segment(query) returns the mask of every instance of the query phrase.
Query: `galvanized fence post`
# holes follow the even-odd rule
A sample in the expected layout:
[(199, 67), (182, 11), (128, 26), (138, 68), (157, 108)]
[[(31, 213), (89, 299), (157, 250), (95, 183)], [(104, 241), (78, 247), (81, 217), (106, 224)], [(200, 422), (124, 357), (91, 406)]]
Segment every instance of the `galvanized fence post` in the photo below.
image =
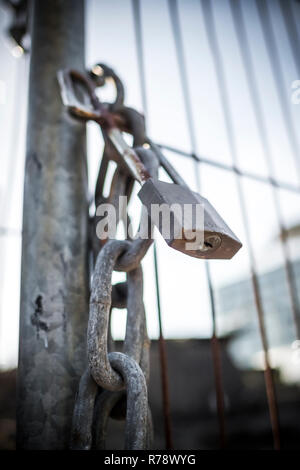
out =
[(56, 75), (58, 68), (84, 69), (84, 0), (53, 0), (45, 2), (34, 0), (32, 5), (31, 54), (28, 121), (24, 196), (20, 330), (20, 340), (18, 382), (17, 440), (18, 448), (41, 449), (62, 449), (68, 446), (75, 395), (79, 378), (83, 371), (86, 359), (86, 328), (88, 315), (87, 232), (88, 214), (87, 191), (86, 146), (85, 124), (69, 117), (61, 101)]

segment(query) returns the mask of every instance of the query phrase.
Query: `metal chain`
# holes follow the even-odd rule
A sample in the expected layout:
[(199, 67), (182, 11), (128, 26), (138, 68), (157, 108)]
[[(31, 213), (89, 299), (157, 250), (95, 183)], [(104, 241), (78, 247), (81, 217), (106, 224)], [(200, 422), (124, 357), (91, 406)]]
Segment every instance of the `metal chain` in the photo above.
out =
[[(73, 448), (89, 448), (100, 445), (103, 449), (106, 424), (109, 410), (111, 416), (122, 417), (123, 394), (119, 395), (120, 401), (106, 393), (107, 398), (97, 400), (98, 415), (101, 429), (95, 425), (95, 393), (91, 383), (91, 377), (101, 389), (114, 393), (126, 392), (126, 431), (125, 444), (127, 449), (143, 449), (151, 444), (151, 419), (148, 405), (146, 380), (149, 375), (149, 341), (146, 328), (142, 289), (143, 288), (141, 262), (153, 241), (152, 234), (153, 222), (146, 204), (148, 221), (146, 225), (143, 210), (141, 216), (139, 237), (132, 237), (128, 230), (126, 240), (115, 240), (115, 233), (109, 233), (109, 241), (99, 240), (99, 227), (98, 204), (108, 202), (114, 206), (118, 215), (117, 223), (125, 222), (130, 218), (120, 205), (120, 196), (131, 197), (133, 186), (133, 178), (140, 182), (142, 189), (139, 194), (141, 201), (145, 201), (150, 193), (157, 193), (159, 201), (168, 201), (174, 190), (175, 200), (182, 200), (198, 201), (175, 170), (163, 155), (159, 148), (146, 137), (144, 117), (134, 109), (124, 106), (124, 89), (121, 81), (111, 69), (102, 64), (98, 64), (86, 75), (74, 70), (59, 71), (58, 75), (63, 101), (77, 117), (93, 120), (99, 124), (104, 138), (105, 147), (95, 191), (96, 214), (91, 221), (91, 250), (93, 254), (93, 274), (92, 278), (87, 339), (89, 369), (82, 378), (76, 403), (71, 444)], [(215, 217), (213, 225), (220, 241), (223, 240), (222, 251), (217, 256), (231, 257), (241, 247), (241, 243), (205, 199), (206, 209)], [(123, 353), (112, 352), (114, 348), (110, 328), (111, 309), (126, 307), (128, 313)], [(107, 78), (113, 79), (116, 85), (117, 95), (114, 103), (102, 103), (96, 94), (96, 87), (103, 86)], [(117, 166), (111, 182), (109, 197), (104, 197), (103, 190), (106, 180), (110, 160), (114, 161)], [(112, 286), (112, 274), (114, 270), (127, 272), (127, 282)], [(159, 182), (158, 177), (159, 166), (163, 167), (175, 184)], [(85, 89), (88, 100), (79, 101), (75, 85)], [(123, 131), (133, 136), (133, 147), (129, 146), (122, 135)], [(168, 185), (168, 196), (164, 195), (161, 185)], [(87, 427), (92, 428), (87, 435), (82, 435), (82, 429), (87, 434)], [(211, 257), (213, 252), (207, 254), (205, 248), (203, 256)], [(212, 227), (208, 223), (208, 232), (213, 234)], [(188, 253), (174, 245), (175, 249)], [(167, 397), (167, 388), (165, 383), (165, 398)], [(169, 408), (165, 399), (165, 408)], [(196, 250), (193, 256), (199, 254)], [(140, 195), (144, 191), (144, 196)]]
[[(140, 238), (121, 240), (110, 239), (104, 243), (96, 237), (96, 226), (100, 218), (96, 214), (91, 220), (90, 240), (94, 263), (92, 276), (87, 337), (88, 367), (81, 378), (74, 408), (71, 441), (71, 449), (104, 449), (109, 417), (126, 419), (125, 432), (125, 449), (142, 449), (151, 448), (153, 435), (151, 412), (148, 405), (147, 386), (149, 379), (149, 353), (150, 343), (147, 332), (143, 295), (143, 277), (141, 262), (153, 241), (150, 237), (146, 239)], [(112, 70), (102, 64), (98, 64), (93, 70), (101, 70), (101, 76), (90, 74), (98, 86), (102, 86), (108, 76), (115, 81), (117, 93), (116, 101), (108, 106), (110, 111), (120, 123), (120, 128), (133, 136), (134, 149), (152, 177), (157, 178), (159, 162), (155, 149), (142, 147), (147, 141), (143, 116), (133, 109), (124, 106), (124, 89), (122, 83)], [(108, 202), (114, 206), (118, 215), (119, 196), (126, 196), (130, 199), (134, 180), (120, 161), (118, 154), (102, 129), (105, 145), (95, 191), (95, 205)], [(115, 352), (110, 327), (111, 308), (123, 308), (127, 308), (126, 332), (122, 352)], [(102, 196), (109, 160), (113, 160), (118, 164), (111, 182), (109, 197)], [(112, 285), (112, 274), (114, 270), (126, 272), (126, 282)]]

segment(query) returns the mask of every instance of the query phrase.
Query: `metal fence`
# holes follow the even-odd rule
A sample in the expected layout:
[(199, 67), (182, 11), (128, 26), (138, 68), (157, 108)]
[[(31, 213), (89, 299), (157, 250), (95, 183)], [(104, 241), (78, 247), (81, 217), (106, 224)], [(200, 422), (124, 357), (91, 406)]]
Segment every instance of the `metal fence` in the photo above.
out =
[[(300, 3), (292, 0), (269, 0), (187, 1), (170, 0), (163, 2), (153, 2), (151, 7), (141, 0), (133, 0), (122, 6), (117, 2), (109, 7), (102, 2), (86, 1), (87, 17), (93, 30), (88, 35), (95, 52), (91, 53), (87, 60), (92, 61), (93, 54), (103, 54), (115, 57), (110, 37), (106, 44), (103, 36), (121, 24), (114, 17), (114, 8), (123, 8), (126, 13), (123, 20), (128, 28), (133, 25), (135, 50), (124, 64), (120, 59), (120, 68), (124, 75), (131, 58), (135, 56), (143, 112), (151, 124), (155, 119), (151, 98), (157, 90), (149, 92), (153, 72), (158, 76), (165, 72), (156, 67), (145, 54), (151, 47), (150, 35), (155, 33), (155, 14), (167, 21), (168, 40), (174, 52), (175, 73), (179, 81), (182, 104), (188, 144), (188, 151), (177, 148), (176, 138), (166, 144), (158, 137), (160, 147), (167, 152), (176, 165), (181, 158), (180, 169), (192, 162), (195, 189), (205, 195), (205, 176), (207, 168), (211, 167), (232, 176), (231, 183), (235, 185), (235, 191), (245, 237), (244, 242), (252, 289), (253, 304), (257, 315), (257, 323), (264, 355), (265, 385), (275, 449), (280, 449), (280, 430), (273, 374), (269, 354), (269, 341), (265, 318), (264, 296), (260, 282), (260, 263), (253, 238), (254, 222), (249, 214), (248, 201), (251, 197), (244, 181), (254, 181), (268, 188), (278, 228), (278, 236), (287, 289), (286, 294), (294, 325), (294, 340), (300, 340), (300, 308), (290, 242), (290, 228), (287, 224), (282, 192), (296, 195), (298, 205), (300, 192), (299, 171), (299, 108), (291, 102), (292, 80), (300, 79), (299, 47), (300, 43)], [(207, 73), (207, 63), (200, 59), (204, 49), (210, 57), (210, 72), (214, 75), (226, 142), (230, 158), (212, 157), (202, 150), (198, 115), (206, 112), (197, 101), (197, 80), (191, 73), (191, 61), (197, 49), (199, 56), (194, 58), (202, 66), (198, 73), (203, 76)], [(232, 94), (237, 83), (229, 79), (228, 67), (232, 66), (239, 61), (239, 67), (243, 71), (245, 88), (254, 118), (254, 127), (264, 161), (257, 171), (253, 171), (247, 163), (248, 151), (241, 158), (241, 147), (237, 125), (237, 112), (233, 105)], [(213, 273), (215, 265), (205, 260), (205, 272), (212, 328), (211, 336), (221, 447), (226, 446), (226, 425), (222, 379), (221, 355), (218, 338), (218, 324), (219, 306), (216, 300), (217, 292)], [(160, 263), (160, 251), (154, 246), (153, 261), (156, 290), (167, 448), (172, 448), (173, 444), (167, 366), (166, 346), (164, 341), (162, 304), (164, 293), (161, 284), (163, 273)], [(283, 166), (287, 158), (290, 171), (281, 178), (274, 142), (281, 141), (269, 124), (273, 117), (266, 107), (262, 90), (263, 72), (258, 70), (263, 60), (257, 58), (259, 47), (264, 49), (268, 64), (269, 76), (264, 80), (270, 80), (276, 95), (277, 111), (283, 126), (276, 130), (285, 135), (285, 147), (281, 145)], [(93, 15), (101, 25), (100, 10), (103, 9), (104, 32), (99, 32), (99, 48), (95, 40), (98, 34), (91, 20)], [(243, 120), (249, 109), (241, 104), (239, 119)], [(268, 224), (268, 215), (262, 199), (258, 212), (265, 213)], [(230, 40), (224, 45), (226, 29), (230, 25)], [(194, 44), (190, 52), (191, 34), (188, 30), (190, 19)], [(196, 38), (194, 29), (197, 22), (202, 34)], [(160, 28), (158, 34), (161, 38), (161, 48), (165, 45), (164, 35)], [(198, 299), (197, 308), (201, 316), (201, 299)], [(253, 46), (255, 33), (261, 38)], [(162, 84), (162, 94), (167, 94), (167, 87)], [(174, 115), (171, 111), (168, 118), (171, 125)], [(159, 44), (154, 41), (153, 50), (157, 50)], [(245, 150), (249, 142), (245, 137), (244, 144)], [(200, 37), (206, 41), (205, 46), (200, 41)], [(225, 186), (218, 191), (227, 192)], [(118, 64), (113, 63), (114, 68), (118, 70)], [(214, 138), (219, 139), (217, 129)], [(234, 50), (229, 50), (230, 41)], [(168, 62), (167, 51), (164, 59)], [(223, 30), (220, 24), (226, 23)], [(8, 170), (7, 177), (12, 178)], [(214, 191), (213, 182), (210, 191)]]
[[(296, 186), (284, 184), (274, 178), (271, 147), (267, 134), (265, 118), (262, 106), (245, 24), (245, 14), (242, 10), (242, 2), (230, 0), (227, 5), (232, 15), (234, 28), (239, 46), (239, 50), (256, 119), (256, 123), (268, 170), (268, 177), (263, 177), (245, 172), (239, 168), (238, 151), (229, 94), (224, 65), (226, 58), (222, 54), (216, 28), (215, 16), (218, 12), (218, 3), (201, 0), (201, 11), (220, 95), (221, 104), (232, 161), (232, 165), (224, 165), (211, 159), (197, 155), (196, 132), (193, 120), (192, 95), (190, 91), (178, 4), (177, 0), (169, 0), (168, 5), (179, 73), (191, 151), (185, 152), (167, 145), (160, 145), (165, 149), (194, 160), (197, 189), (200, 193), (199, 167), (203, 163), (217, 167), (234, 174), (246, 237), (246, 244), (249, 256), (252, 287), (264, 356), (265, 382), (275, 450), (280, 448), (280, 431), (275, 389), (268, 351), (269, 347), (264, 317), (265, 315), (249, 226), (250, 222), (247, 213), (245, 201), (246, 195), (241, 182), (241, 177), (252, 178), (270, 185), (272, 189), (273, 201), (277, 215), (290, 304), (295, 326), (295, 339), (299, 339), (300, 315), (296, 284), (286, 235), (287, 230), (284, 224), (278, 197), (278, 188), (285, 188), (291, 191), (300, 191)], [(269, 10), (274, 7), (275, 2), (271, 2), (256, 0), (256, 6), (274, 78), (277, 93), (289, 141), (297, 168), (299, 167), (299, 143), (297, 139), (295, 124), (292, 117), (282, 70)], [(212, 322), (212, 341), (217, 403), (221, 446), (224, 447), (226, 442), (224, 398), (220, 357), (220, 351), (218, 343), (216, 319), (217, 314), (214, 297), (214, 287), (211, 275), (209, 262), (205, 260), (205, 268), (209, 293)], [(147, 99), (144, 64), (141, 7), (139, 0), (133, 0), (133, 7), (139, 74), (141, 82), (143, 108), (147, 117)], [(291, 2), (279, 2), (295, 64), (299, 74), (299, 60), (297, 52), (300, 44)], [(171, 444), (170, 426), (166, 425), (169, 432), (167, 442)], [(167, 424), (170, 410), (165, 409)], [(157, 254), (154, 250), (155, 266), (157, 266)], [(159, 282), (157, 282), (157, 290), (159, 299)], [(157, 267), (155, 271), (157, 277)]]

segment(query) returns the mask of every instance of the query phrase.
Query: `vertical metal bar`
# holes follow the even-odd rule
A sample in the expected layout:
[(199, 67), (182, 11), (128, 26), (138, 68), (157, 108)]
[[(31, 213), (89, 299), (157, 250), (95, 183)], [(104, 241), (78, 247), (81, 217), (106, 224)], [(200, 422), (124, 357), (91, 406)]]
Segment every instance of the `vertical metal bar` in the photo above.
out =
[[(239, 198), (246, 235), (246, 239), (249, 252), (251, 271), (251, 278), (255, 303), (258, 317), (259, 327), (264, 354), (266, 392), (268, 401), (271, 425), (272, 429), (275, 449), (280, 449), (280, 434), (278, 413), (272, 372), (269, 359), (267, 337), (264, 318), (264, 314), (260, 291), (255, 266), (255, 260), (250, 235), (249, 226), (245, 203), (245, 199), (239, 176), (237, 176), (236, 181)], [(211, 1), (200, 0), (202, 9), (207, 36), (216, 73), (223, 111), (229, 144), (234, 165), (237, 165), (237, 151), (233, 125), (229, 102), (227, 86), (222, 57), (217, 37), (211, 4)]]
[(210, 304), (211, 304), (212, 326), (212, 334), (211, 341), (212, 353), (214, 369), (214, 373), (216, 388), (216, 399), (218, 414), (220, 445), (221, 449), (226, 447), (226, 431), (225, 408), (224, 391), (222, 373), (221, 350), (220, 343), (219, 339), (217, 335), (217, 328), (216, 313), (215, 300), (213, 286), (211, 276), (209, 263), (205, 260), (205, 265), (206, 273), (208, 281)]
[[(297, 295), (297, 286), (292, 264), (290, 260), (289, 249), (287, 241), (285, 239), (284, 234), (288, 232), (285, 230), (284, 225), (282, 225), (281, 236), (285, 258), (286, 271), (292, 307), (294, 321), (297, 338), (300, 339), (300, 312), (299, 299)], [(298, 74), (300, 77), (300, 58), (299, 54), (300, 46), (300, 40), (290, 0), (279, 0), (281, 10), (285, 23), (286, 29), (296, 68)]]
[[(24, 157), (24, 153), (20, 151), (22, 128), (26, 120), (26, 105), (28, 77), (28, 67), (29, 63), (27, 54), (23, 54), (16, 66), (14, 75), (10, 86), (13, 90), (14, 94), (12, 106), (12, 113), (9, 148), (7, 153), (8, 165), (6, 176), (6, 182), (0, 203), (0, 218), (1, 222), (0, 237), (0, 257), (1, 261), (0, 280), (0, 354), (2, 359), (6, 357), (5, 350), (7, 343), (4, 339), (7, 333), (4, 327), (5, 323), (4, 317), (6, 313), (4, 309), (4, 284), (6, 267), (9, 260), (9, 254), (7, 248), (7, 239), (13, 235), (21, 236), (21, 229), (15, 230), (9, 228), (9, 220), (12, 210), (13, 195), (16, 190), (17, 174), (23, 166), (23, 162), (19, 161)], [(19, 81), (20, 76), (24, 77), (21, 83)]]
[[(219, 425), (220, 447), (224, 449), (226, 442), (225, 417), (224, 389), (223, 386), (221, 362), (220, 349), (220, 344), (217, 336), (216, 311), (213, 286), (209, 263), (205, 260), (205, 270), (208, 284), (212, 323), (212, 334), (211, 341), (213, 362), (216, 391), (216, 397)], [(177, 58), (182, 88), (189, 134), (192, 150), (192, 154), (196, 156), (196, 140), (193, 121), (192, 108), (188, 83), (182, 37), (179, 19), (178, 5), (177, 0), (168, 0), (174, 40), (175, 41)], [(200, 192), (199, 161), (194, 159), (195, 174), (197, 190)]]
[(300, 47), (300, 39), (298, 33), (294, 14), (293, 14), (291, 2), (290, 0), (279, 0), (280, 7), (285, 24), (288, 37), (294, 60), (298, 75), (299, 78), (300, 74), (300, 57), (299, 53)]
[(143, 37), (142, 32), (142, 26), (141, 9), (140, 0), (132, 0), (132, 8), (134, 24), (135, 32), (135, 42), (136, 46), (138, 67), (140, 82), (142, 103), (143, 111), (146, 117), (148, 115), (148, 108), (146, 88), (145, 68), (144, 57)]
[[(9, 84), (13, 90), (12, 117), (12, 121), (10, 135), (11, 135), (7, 154), (8, 160), (6, 176), (6, 185), (4, 188), (0, 202), (0, 219), (2, 224), (6, 225), (10, 213), (12, 201), (12, 196), (15, 184), (14, 180), (16, 172), (16, 168), (19, 164), (17, 160), (20, 159), (20, 145), (21, 127), (26, 121), (26, 96), (27, 86), (28, 64), (28, 55), (24, 53), (21, 58), (18, 59), (18, 62), (14, 72), (13, 81)], [(20, 76), (22, 75), (23, 79), (20, 84)]]
[[(154, 257), (155, 277), (159, 327), (159, 346), (162, 386), (163, 406), (165, 433), (166, 449), (174, 449), (173, 443), (170, 404), (170, 398), (168, 374), (168, 368), (166, 346), (165, 339), (164, 339), (161, 313), (160, 292), (159, 281), (157, 252), (155, 242), (153, 248)], [(143, 48), (142, 25), (141, 17), (140, 0), (132, 0), (132, 5), (135, 30), (135, 38), (137, 53), (138, 67), (140, 79), (141, 90), (143, 111), (147, 118), (148, 113), (147, 98), (146, 90), (145, 69)]]
[(268, 4), (265, 0), (256, 0), (256, 4), (264, 37), (265, 42), (268, 52), (270, 62), (277, 92), (286, 131), (294, 158), (296, 166), (298, 170), (300, 180), (300, 171), (299, 148), (297, 137), (292, 116), (289, 107), (289, 99), (285, 92), (285, 85), (283, 72), (281, 66), (278, 50), (276, 44), (274, 32), (272, 27)]
[[(272, 154), (267, 132), (267, 127), (259, 97), (259, 92), (250, 51), (245, 25), (240, 2), (236, 0), (230, 0), (230, 4), (241, 55), (246, 74), (249, 90), (255, 113), (259, 135), (262, 144), (270, 178), (274, 177), (272, 161)], [(286, 228), (285, 228), (279, 202), (277, 189), (272, 186), (272, 192), (276, 214), (279, 223), (280, 235), (284, 260), (284, 264), (289, 293), (291, 307), (297, 338), (300, 338), (300, 320), (299, 305), (297, 293), (297, 289), (293, 271), (292, 263), (290, 259), (287, 242), (285, 240)]]
[(64, 449), (68, 446), (74, 400), (79, 378), (84, 370), (86, 353), (85, 339), (88, 307), (87, 244), (87, 225), (88, 217), (86, 151), (86, 137), (84, 124), (69, 117), (62, 104), (56, 74), (58, 69), (67, 67), (84, 70), (84, 0), (53, 0), (45, 2), (34, 0), (32, 5), (31, 52), (29, 100), (23, 217), (22, 269), (21, 290), (20, 335), (18, 382), (17, 437), (18, 447), (28, 449)]
[(167, 357), (165, 340), (163, 334), (163, 330), (161, 312), (160, 293), (159, 284), (158, 265), (157, 254), (155, 244), (154, 247), (154, 254), (155, 276), (156, 287), (157, 301), (158, 317), (159, 325), (159, 346), (161, 366), (161, 372), (162, 388), (163, 398), (164, 420), (165, 429), (166, 449), (174, 449), (171, 423), (170, 402), (170, 397), (168, 375)]

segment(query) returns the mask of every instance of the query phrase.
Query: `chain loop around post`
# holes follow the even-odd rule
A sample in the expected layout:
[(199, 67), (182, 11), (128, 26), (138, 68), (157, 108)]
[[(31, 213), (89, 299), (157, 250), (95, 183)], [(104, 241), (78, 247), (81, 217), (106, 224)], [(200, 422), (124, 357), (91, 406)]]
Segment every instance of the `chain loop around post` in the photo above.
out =
[[(74, 409), (71, 449), (105, 448), (108, 418), (126, 419), (125, 432), (125, 448), (134, 450), (152, 448), (153, 433), (151, 412), (148, 405), (147, 386), (149, 379), (149, 355), (150, 341), (148, 337), (143, 299), (143, 277), (141, 262), (153, 242), (152, 235), (153, 226), (148, 217), (146, 223), (147, 237), (143, 236), (144, 221), (142, 213), (138, 236), (134, 237), (128, 234), (126, 240), (107, 239), (98, 239), (97, 224), (106, 216), (98, 215), (97, 210), (98, 205), (110, 203), (116, 210), (118, 223), (130, 221), (128, 214), (122, 214), (119, 210), (120, 196), (131, 197), (134, 180), (107, 135), (106, 127), (101, 126), (105, 145), (95, 190), (94, 202), (96, 207), (95, 216), (91, 218), (91, 244), (94, 268), (92, 275), (87, 338), (88, 367), (81, 379)], [(154, 178), (158, 177), (159, 161), (153, 149), (144, 147), (147, 142), (146, 138), (144, 117), (134, 109), (124, 106), (124, 87), (115, 73), (108, 67), (102, 64), (97, 64), (87, 77), (79, 75), (82, 82), (92, 91), (91, 77), (98, 86), (103, 86), (108, 76), (115, 81), (117, 94), (115, 102), (102, 106), (103, 113), (111, 113), (120, 130), (131, 134), (133, 138), (133, 148), (149, 174)], [(111, 313), (113, 308), (127, 308), (126, 330), (122, 353), (112, 351), (114, 344), (110, 328)], [(110, 185), (109, 196), (104, 196), (104, 190), (110, 161), (114, 161), (116, 166)], [(112, 274), (114, 270), (126, 273), (126, 281), (112, 286)], [(93, 119), (101, 125), (101, 119), (97, 119), (97, 110), (87, 118)], [(78, 78), (78, 73), (74, 70), (71, 75)], [(96, 77), (94, 72), (101, 74)], [(92, 95), (95, 102), (94, 91)]]

